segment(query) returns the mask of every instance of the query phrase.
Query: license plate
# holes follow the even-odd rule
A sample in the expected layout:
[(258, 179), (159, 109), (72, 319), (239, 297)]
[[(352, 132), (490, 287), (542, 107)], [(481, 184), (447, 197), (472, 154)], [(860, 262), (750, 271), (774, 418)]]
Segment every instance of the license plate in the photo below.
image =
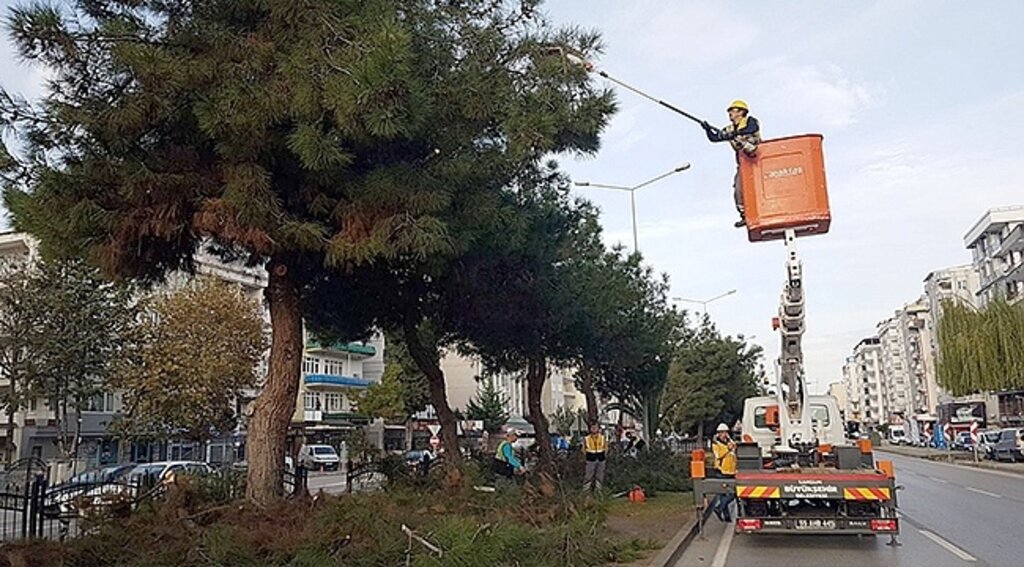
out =
[(794, 523), (794, 528), (798, 530), (829, 530), (836, 529), (837, 524), (835, 520), (823, 519), (797, 519)]

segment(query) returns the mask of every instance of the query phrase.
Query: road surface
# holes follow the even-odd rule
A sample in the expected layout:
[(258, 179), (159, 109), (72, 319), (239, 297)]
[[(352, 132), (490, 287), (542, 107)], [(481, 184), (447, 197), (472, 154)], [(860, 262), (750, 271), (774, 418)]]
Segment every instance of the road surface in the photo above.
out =
[(899, 492), (901, 526), (900, 547), (887, 546), (888, 537), (824, 536), (765, 536), (737, 535), (712, 516), (707, 525), (704, 539), (696, 538), (676, 564), (680, 567), (732, 567), (784, 565), (788, 567), (1016, 567), (1024, 565), (1024, 475), (964, 467), (879, 452), (880, 457), (894, 461), (897, 483), (905, 488)]

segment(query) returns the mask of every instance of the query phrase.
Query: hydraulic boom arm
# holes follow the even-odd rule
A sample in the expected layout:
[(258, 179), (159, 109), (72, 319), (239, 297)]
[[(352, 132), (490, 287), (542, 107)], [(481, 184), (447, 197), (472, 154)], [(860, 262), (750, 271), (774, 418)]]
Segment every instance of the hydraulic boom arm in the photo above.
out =
[(795, 231), (791, 229), (785, 231), (785, 244), (787, 252), (787, 281), (782, 293), (779, 314), (779, 329), (781, 340), (781, 347), (779, 361), (779, 391), (780, 401), (784, 402), (790, 422), (803, 422), (805, 407), (805, 379), (802, 348), (802, 338), (805, 328), (805, 310), (802, 268), (802, 263), (798, 258), (795, 246)]

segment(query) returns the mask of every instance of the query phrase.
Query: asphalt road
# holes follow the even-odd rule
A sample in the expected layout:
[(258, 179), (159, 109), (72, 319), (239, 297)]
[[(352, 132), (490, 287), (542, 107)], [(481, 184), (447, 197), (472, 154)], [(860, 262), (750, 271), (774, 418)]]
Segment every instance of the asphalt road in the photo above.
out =
[(1024, 565), (1024, 475), (962, 467), (889, 454), (884, 455), (894, 461), (897, 483), (905, 488), (899, 492), (901, 519), (900, 547), (887, 546), (889, 537), (823, 536), (767, 536), (737, 535), (712, 516), (706, 527), (705, 538), (696, 538), (676, 565), (680, 567), (743, 567), (747, 566), (828, 567), (958, 567), (967, 566), (1016, 567)]

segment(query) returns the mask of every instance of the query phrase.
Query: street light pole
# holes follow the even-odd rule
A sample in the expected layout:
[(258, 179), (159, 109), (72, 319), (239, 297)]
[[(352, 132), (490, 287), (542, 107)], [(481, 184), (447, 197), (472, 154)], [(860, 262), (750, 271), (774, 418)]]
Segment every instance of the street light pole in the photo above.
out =
[(625, 186), (595, 183), (584, 181), (575, 182), (574, 185), (581, 187), (590, 187), (630, 192), (630, 199), (631, 217), (634, 249), (634, 253), (638, 252), (638, 235), (635, 196), (636, 191), (660, 180), (672, 175), (687, 170), (692, 166), (688, 163), (686, 163), (670, 171), (654, 177), (634, 186)]
[(629, 191), (630, 199), (631, 210), (632, 226), (634, 250), (635, 254), (638, 250), (638, 243), (637, 222), (636, 213), (635, 194), (635, 190)]
[(733, 289), (726, 292), (706, 300), (694, 299), (679, 297), (672, 297), (673, 301), (680, 302), (684, 302), (702, 305), (704, 315), (707, 315), (707, 305), (718, 300), (737, 293), (737, 289)]

